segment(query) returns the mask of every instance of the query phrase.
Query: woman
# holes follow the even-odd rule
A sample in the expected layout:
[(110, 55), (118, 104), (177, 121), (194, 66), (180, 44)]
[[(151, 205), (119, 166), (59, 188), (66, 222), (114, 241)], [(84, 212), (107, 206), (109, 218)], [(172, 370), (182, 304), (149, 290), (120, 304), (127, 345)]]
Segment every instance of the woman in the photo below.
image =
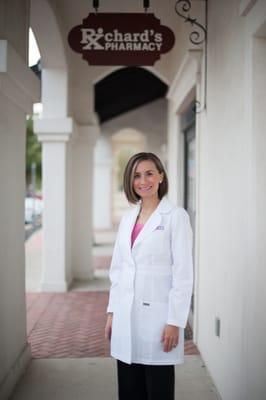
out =
[(190, 306), (193, 277), (192, 254), (192, 234), (188, 215), (185, 210), (174, 206), (165, 197), (168, 190), (168, 179), (162, 163), (155, 154), (142, 152), (130, 157), (124, 173), (124, 190), (129, 203), (138, 204), (123, 217), (120, 224), (114, 249), (110, 272), (111, 287), (107, 311), (108, 315), (105, 330), (105, 337), (111, 341), (111, 355), (117, 359), (118, 385), (119, 400), (174, 400), (174, 365), (182, 363), (184, 356), (184, 333)]

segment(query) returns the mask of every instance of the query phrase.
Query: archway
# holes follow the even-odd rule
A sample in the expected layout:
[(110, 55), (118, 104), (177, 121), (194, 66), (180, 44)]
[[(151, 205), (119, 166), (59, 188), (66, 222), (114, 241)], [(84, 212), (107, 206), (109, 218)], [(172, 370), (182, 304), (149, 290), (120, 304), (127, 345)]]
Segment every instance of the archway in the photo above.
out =
[[(127, 131), (127, 135), (125, 143), (127, 143), (128, 151), (135, 152), (139, 149), (153, 151), (160, 154), (163, 159), (166, 140), (166, 136), (167, 102), (165, 98), (167, 89), (167, 85), (154, 74), (145, 68), (135, 67), (126, 67), (113, 70), (101, 80), (96, 82), (94, 86), (95, 111), (98, 115), (100, 123), (100, 136), (97, 143), (95, 157), (95, 181), (100, 180), (99, 169), (104, 177), (104, 181), (107, 188), (107, 196), (102, 196), (95, 184), (94, 187), (94, 229), (112, 229), (118, 222), (119, 217), (112, 218), (114, 208), (113, 193), (115, 185), (112, 176), (114, 177), (116, 168), (113, 156), (115, 152), (112, 149), (115, 143), (114, 139), (116, 134), (123, 132), (130, 127), (131, 131)], [(137, 146), (132, 146), (136, 139), (135, 132), (139, 132), (143, 135), (142, 144)], [(101, 210), (109, 210), (109, 214), (103, 219), (103, 215)]]

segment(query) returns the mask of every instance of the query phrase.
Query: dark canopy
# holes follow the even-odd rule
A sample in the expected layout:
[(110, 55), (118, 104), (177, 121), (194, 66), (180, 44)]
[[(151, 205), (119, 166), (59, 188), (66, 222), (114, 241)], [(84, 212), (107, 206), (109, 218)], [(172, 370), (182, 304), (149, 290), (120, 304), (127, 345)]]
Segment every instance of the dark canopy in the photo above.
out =
[(98, 115), (101, 123), (133, 109), (157, 99), (166, 95), (167, 85), (146, 69), (135, 67), (128, 67), (126, 68), (120, 69), (110, 74), (95, 85), (95, 111)]

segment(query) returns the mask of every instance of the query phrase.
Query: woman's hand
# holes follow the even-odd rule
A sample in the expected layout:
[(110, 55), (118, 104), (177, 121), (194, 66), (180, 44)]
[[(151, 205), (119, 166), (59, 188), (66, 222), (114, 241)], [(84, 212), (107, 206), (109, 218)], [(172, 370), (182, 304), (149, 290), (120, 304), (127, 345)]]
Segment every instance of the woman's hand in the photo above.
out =
[(178, 345), (179, 337), (179, 327), (172, 325), (166, 325), (164, 329), (162, 334), (161, 341), (162, 342), (164, 343), (163, 347), (164, 352), (169, 352)]
[(112, 324), (113, 314), (111, 313), (109, 313), (107, 317), (107, 319), (105, 327), (105, 339), (110, 341), (111, 337), (112, 329)]

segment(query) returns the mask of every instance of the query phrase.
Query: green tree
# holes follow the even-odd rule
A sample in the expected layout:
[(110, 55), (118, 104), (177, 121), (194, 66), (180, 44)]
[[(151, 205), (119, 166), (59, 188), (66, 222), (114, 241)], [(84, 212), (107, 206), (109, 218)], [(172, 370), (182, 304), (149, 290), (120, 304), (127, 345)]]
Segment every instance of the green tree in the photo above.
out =
[(32, 163), (36, 163), (36, 187), (39, 191), (41, 189), (42, 169), (42, 156), (41, 143), (39, 143), (36, 136), (33, 131), (33, 123), (32, 116), (27, 117), (26, 130), (26, 183), (28, 188), (31, 182), (31, 169)]

